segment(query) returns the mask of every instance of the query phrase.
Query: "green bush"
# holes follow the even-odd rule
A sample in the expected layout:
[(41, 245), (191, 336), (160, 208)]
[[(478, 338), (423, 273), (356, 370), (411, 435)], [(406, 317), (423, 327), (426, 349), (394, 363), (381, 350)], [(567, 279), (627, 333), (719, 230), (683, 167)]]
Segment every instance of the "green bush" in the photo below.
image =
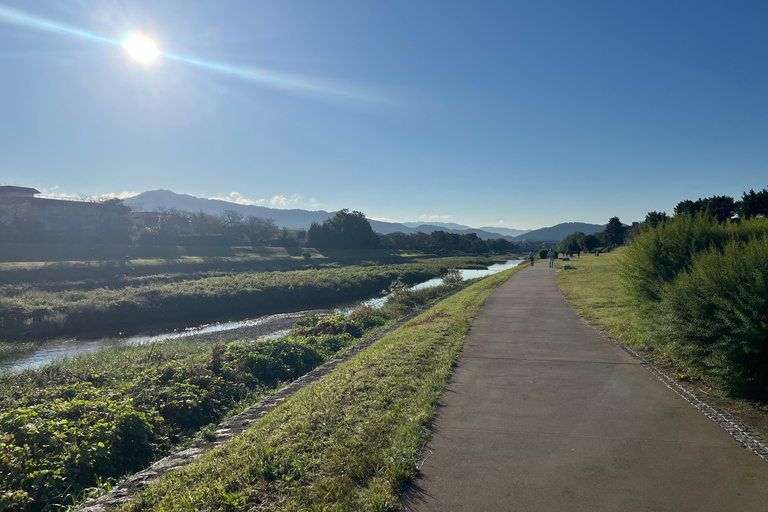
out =
[(683, 273), (665, 290), (661, 307), (663, 328), (669, 340), (670, 351), (680, 360), (698, 370), (703, 377), (721, 390), (733, 395), (768, 395), (768, 235), (746, 241), (733, 240), (721, 250), (715, 247), (695, 257), (689, 271)]
[(549, 251), (548, 249), (540, 249), (538, 253), (539, 260), (540, 259), (547, 259), (547, 255)]
[(688, 269), (695, 254), (716, 247), (722, 247), (730, 237), (730, 225), (718, 223), (716, 219), (702, 215), (695, 216), (679, 215), (671, 221), (659, 224), (633, 240), (620, 264), (618, 271), (625, 290), (639, 302), (660, 302), (665, 286), (672, 282), (679, 273)]

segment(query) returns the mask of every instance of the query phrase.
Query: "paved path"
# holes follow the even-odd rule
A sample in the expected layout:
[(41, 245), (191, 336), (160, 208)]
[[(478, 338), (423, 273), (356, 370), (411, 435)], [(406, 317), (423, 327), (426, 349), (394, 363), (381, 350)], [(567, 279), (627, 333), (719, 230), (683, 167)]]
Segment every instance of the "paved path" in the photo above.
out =
[(630, 356), (583, 324), (561, 295), (555, 283), (554, 272), (544, 263), (518, 272), (489, 298), (473, 322), (451, 383), (446, 389), (433, 436), (424, 453), (421, 476), (403, 504), (408, 511), (549, 511), (675, 511), (768, 511), (768, 464), (735, 441), (729, 434), (673, 392)]

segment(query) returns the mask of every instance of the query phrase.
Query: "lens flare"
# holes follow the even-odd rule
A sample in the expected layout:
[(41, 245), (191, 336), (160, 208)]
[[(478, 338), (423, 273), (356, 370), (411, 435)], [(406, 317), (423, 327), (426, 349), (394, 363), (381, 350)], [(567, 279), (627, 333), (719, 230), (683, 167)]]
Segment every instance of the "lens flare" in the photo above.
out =
[(89, 40), (103, 44), (122, 47), (133, 58), (143, 63), (148, 64), (159, 57), (209, 71), (259, 84), (264, 87), (269, 87), (298, 94), (342, 98), (358, 101), (388, 103), (388, 100), (368, 90), (349, 84), (345, 84), (322, 80), (312, 77), (282, 73), (269, 70), (210, 61), (160, 51), (150, 39), (138, 34), (132, 34), (122, 40), (104, 36), (76, 27), (45, 18), (0, 4), (0, 22), (37, 30)]
[(149, 39), (141, 35), (133, 34), (124, 39), (123, 46), (130, 56), (143, 63), (148, 63), (152, 61), (161, 54), (153, 42)]

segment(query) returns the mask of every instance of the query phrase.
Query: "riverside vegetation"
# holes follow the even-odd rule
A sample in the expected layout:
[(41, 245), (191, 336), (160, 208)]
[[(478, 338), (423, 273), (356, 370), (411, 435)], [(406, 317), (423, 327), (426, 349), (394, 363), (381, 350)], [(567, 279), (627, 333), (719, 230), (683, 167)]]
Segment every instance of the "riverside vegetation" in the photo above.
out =
[[(256, 342), (249, 340), (225, 344), (206, 344), (175, 340), (138, 346), (121, 346), (0, 377), (0, 510), (54, 510), (84, 500), (99, 487), (105, 488), (123, 475), (136, 472), (196, 434), (207, 435), (216, 423), (322, 363), (366, 335), (455, 288), (455, 283), (418, 291), (398, 290), (380, 311), (361, 307), (348, 316), (307, 317), (297, 322), (292, 331), (282, 338)], [(469, 313), (463, 309), (447, 323), (440, 312), (428, 330), (433, 331), (423, 347), (412, 338), (410, 348), (398, 347), (399, 359), (379, 358), (375, 372), (364, 376), (352, 385), (359, 399), (367, 396), (362, 387), (374, 386), (371, 380), (378, 375), (386, 388), (394, 385), (405, 373), (407, 377), (398, 393), (416, 393), (415, 382), (424, 379), (437, 384), (433, 372), (433, 350), (451, 353), (442, 355), (440, 372), (445, 375), (468, 322)], [(313, 443), (308, 436), (328, 434), (324, 425), (312, 423), (293, 439), (304, 451)], [(392, 415), (371, 407), (362, 417), (382, 415), (382, 420), (391, 421)], [(268, 452), (276, 467), (264, 471), (282, 472), (278, 452)], [(379, 405), (391, 403), (395, 395), (378, 395)], [(424, 413), (408, 412), (417, 415), (419, 425), (424, 422)], [(366, 401), (346, 405), (367, 408)], [(473, 309), (477, 292), (466, 306)], [(444, 338), (450, 341), (448, 349), (442, 348)], [(396, 407), (400, 416), (409, 410)], [(365, 450), (377, 450), (379, 445), (370, 445)], [(397, 370), (387, 375), (388, 366)], [(416, 369), (425, 375), (412, 374)]]
[(400, 509), (400, 497), (406, 484), (417, 472), (416, 466), (441, 394), (460, 350), (471, 321), (486, 298), (513, 273), (527, 265), (522, 266), (488, 277), (454, 295), (380, 340), (351, 360), (338, 366), (331, 374), (303, 389), (241, 435), (217, 449), (212, 450), (186, 467), (168, 474), (124, 507), (124, 511), (219, 510), (328, 510), (391, 511)]
[[(181, 326), (225, 319), (237, 319), (284, 311), (329, 307), (375, 296), (391, 282), (399, 277), (408, 285), (444, 274), (448, 268), (486, 267), (492, 260), (486, 257), (437, 257), (394, 254), (388, 250), (377, 254), (366, 252), (358, 254), (358, 259), (331, 261), (314, 251), (310, 262), (302, 258), (293, 260), (294, 270), (269, 270), (268, 261), (262, 261), (257, 270), (236, 272), (228, 270), (230, 261), (221, 262), (218, 270), (164, 273), (155, 273), (155, 266), (148, 265), (134, 271), (134, 275), (114, 275), (114, 268), (105, 276), (101, 268), (87, 269), (55, 269), (47, 276), (60, 278), (43, 281), (18, 282), (17, 273), (28, 274), (25, 270), (0, 271), (0, 278), (8, 284), (0, 285), (0, 331), (6, 343), (0, 343), (0, 352), (8, 355), (30, 349), (31, 345), (17, 342), (43, 339), (50, 336), (74, 335)], [(279, 269), (286, 268), (285, 258), (276, 258), (274, 265)]]
[(635, 346), (651, 348), (676, 366), (678, 378), (696, 377), (726, 396), (750, 398), (764, 404), (768, 399), (768, 218), (756, 217), (734, 222), (704, 212), (693, 214), (681, 212), (671, 218), (664, 217), (642, 227), (634, 235), (629, 246), (597, 258), (583, 258), (576, 263), (577, 271), (558, 273), (558, 281), (563, 292), (578, 312), (596, 326), (606, 328), (619, 339)]

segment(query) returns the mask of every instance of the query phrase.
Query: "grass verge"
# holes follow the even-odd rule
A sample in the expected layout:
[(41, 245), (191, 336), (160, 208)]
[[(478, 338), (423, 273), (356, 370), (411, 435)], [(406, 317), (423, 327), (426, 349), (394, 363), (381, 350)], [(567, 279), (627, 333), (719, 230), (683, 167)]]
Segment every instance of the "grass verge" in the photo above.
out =
[(362, 307), (347, 315), (320, 316), (310, 315), (299, 320), (285, 337), (254, 343), (250, 340), (214, 343), (184, 340), (171, 340), (139, 346), (122, 345), (60, 361), (38, 368), (0, 375), (0, 490), (0, 510), (50, 511), (67, 503), (76, 505), (105, 489), (121, 476), (138, 471), (198, 434), (207, 435), (221, 419), (236, 413), (346, 349), (372, 333), (454, 290), (455, 284), (424, 289), (396, 291), (381, 309)]
[[(616, 265), (625, 252), (625, 248), (620, 248), (609, 253), (604, 253), (597, 257), (587, 255), (569, 262), (574, 269), (556, 273), (556, 278), (561, 291), (569, 303), (584, 320), (594, 327), (606, 331), (614, 338), (633, 347), (651, 362), (664, 369), (678, 380), (693, 387), (697, 392), (707, 397), (710, 402), (729, 412), (764, 438), (768, 440), (768, 404), (745, 400), (729, 398), (692, 376), (686, 367), (673, 359), (654, 335), (655, 327), (653, 316), (636, 308), (622, 289), (616, 270)], [(563, 262), (558, 262), (555, 267), (562, 268)]]
[(129, 511), (150, 510), (366, 510), (381, 511), (398, 509), (403, 485), (415, 475), (419, 453), (428, 434), (428, 426), (471, 322), (486, 298), (518, 268), (485, 279), (452, 296), (383, 339), (321, 380), (307, 387), (240, 436), (184, 468), (168, 475), (124, 508)]

